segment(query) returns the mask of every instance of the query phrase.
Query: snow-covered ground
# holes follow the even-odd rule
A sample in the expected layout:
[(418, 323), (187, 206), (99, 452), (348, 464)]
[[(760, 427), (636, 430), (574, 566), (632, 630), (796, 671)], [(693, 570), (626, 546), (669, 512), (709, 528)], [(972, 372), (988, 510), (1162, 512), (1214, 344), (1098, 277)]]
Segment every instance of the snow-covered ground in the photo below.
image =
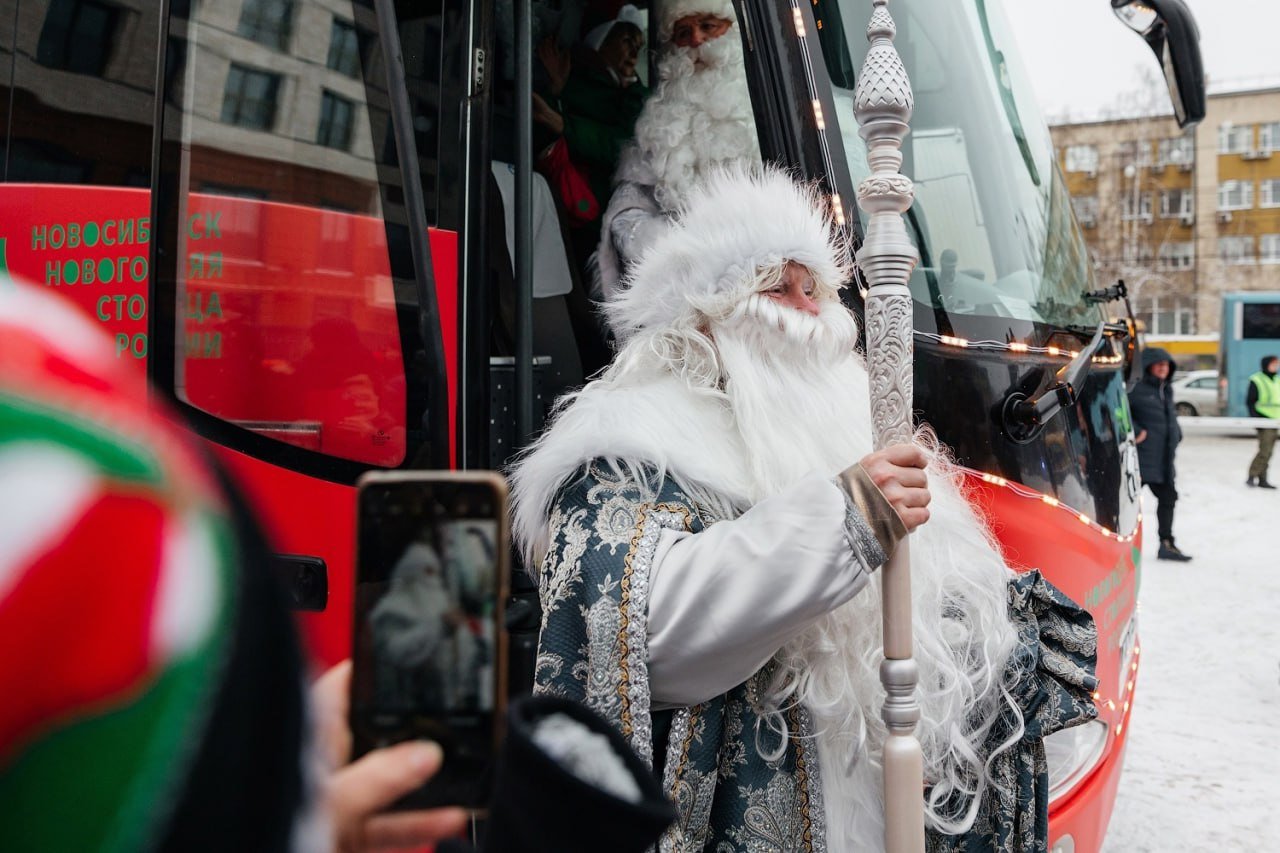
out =
[[(1246, 488), (1243, 482), (1257, 443), (1253, 437), (1195, 435), (1185, 438), (1177, 457), (1179, 500), (1173, 528), (1179, 547), (1195, 558), (1187, 564), (1156, 560), (1155, 500), (1144, 489), (1145, 538), (1139, 604), (1141, 666), (1125, 767), (1104, 853), (1280, 851), (1280, 492)], [(1272, 459), (1271, 480), (1280, 482), (1280, 459)]]

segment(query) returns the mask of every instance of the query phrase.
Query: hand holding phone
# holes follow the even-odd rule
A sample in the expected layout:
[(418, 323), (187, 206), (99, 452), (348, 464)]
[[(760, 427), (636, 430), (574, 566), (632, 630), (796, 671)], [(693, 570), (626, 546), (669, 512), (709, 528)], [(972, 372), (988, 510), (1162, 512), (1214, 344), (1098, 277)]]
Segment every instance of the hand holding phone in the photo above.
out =
[(440, 769), (442, 758), (440, 747), (422, 742), (408, 742), (372, 752), (350, 763), (351, 735), (348, 725), (348, 704), (352, 667), (349, 660), (330, 668), (312, 687), (311, 696), (321, 746), (330, 767), (325, 786), (325, 801), (333, 832), (333, 849), (342, 853), (398, 847), (418, 847), (458, 836), (467, 824), (467, 812), (460, 807), (384, 814), (387, 807), (434, 776)]
[(444, 752), (444, 768), (429, 783), (395, 804), (402, 809), (452, 805), (478, 810), (485, 804), (504, 712), (506, 647), (501, 610), (506, 594), (508, 543), (505, 482), (493, 472), (374, 472), (358, 482), (357, 560), (350, 721), (356, 756), (403, 741), (428, 740), (439, 744)]

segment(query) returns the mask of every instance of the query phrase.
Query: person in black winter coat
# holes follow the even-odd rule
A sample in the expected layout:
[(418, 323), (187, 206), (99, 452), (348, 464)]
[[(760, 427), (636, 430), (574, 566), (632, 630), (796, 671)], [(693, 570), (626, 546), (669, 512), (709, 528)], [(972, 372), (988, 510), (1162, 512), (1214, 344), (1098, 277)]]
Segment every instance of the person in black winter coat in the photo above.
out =
[(1160, 348), (1146, 348), (1142, 353), (1143, 377), (1129, 392), (1129, 402), (1135, 433), (1142, 480), (1156, 497), (1159, 541), (1158, 559), (1185, 561), (1192, 559), (1177, 548), (1172, 531), (1174, 509), (1178, 496), (1175, 486), (1175, 453), (1182, 436), (1177, 420), (1170, 379), (1177, 366), (1168, 352)]

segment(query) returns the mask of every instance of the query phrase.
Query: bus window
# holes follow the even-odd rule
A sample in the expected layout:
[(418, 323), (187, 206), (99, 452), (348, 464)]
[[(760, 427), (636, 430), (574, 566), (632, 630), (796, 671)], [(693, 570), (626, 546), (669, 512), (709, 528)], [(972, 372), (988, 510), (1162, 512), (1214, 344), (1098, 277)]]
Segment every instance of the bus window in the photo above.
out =
[(1243, 303), (1242, 310), (1241, 337), (1245, 339), (1280, 339), (1280, 303), (1259, 303)]
[(91, 321), (104, 327), (115, 341), (117, 358), (144, 368), (147, 349), (148, 193), (158, 21), (156, 4), (125, 5), (94, 0), (25, 0), (0, 16), (0, 190), (0, 268), (13, 276), (44, 287), (77, 306)]
[[(1038, 324), (1042, 335), (1051, 327), (1094, 327), (1103, 317), (1097, 306), (1081, 298), (1092, 282), (1086, 247), (1071, 214), (1068, 196), (1052, 157), (1053, 147), (1026, 78), (1018, 66), (1012, 36), (999, 9), (989, 5), (923, 0), (895, 9), (896, 47), (911, 70), (915, 102), (910, 133), (903, 145), (903, 172), (914, 180), (915, 201), (907, 215), (908, 230), (922, 257), (909, 282), (918, 305), (917, 322), (931, 314), (935, 328), (920, 328), (970, 339), (1005, 339), (1007, 330)], [(822, 18), (824, 60), (831, 76), (844, 147), (854, 184), (870, 174), (865, 146), (853, 116), (855, 76), (867, 53), (864, 5), (850, 0), (818, 0), (814, 13)]]
[[(172, 357), (172, 392), (178, 400), (216, 418), (286, 444), (366, 465), (394, 467), (407, 463), (429, 443), (426, 388), (439, 365), (424, 365), (419, 296), (409, 259), (408, 232), (374, 12), (367, 4), (290, 0), (279, 2), (248, 0), (240, 5), (193, 3), (188, 18), (171, 24), (171, 47), (180, 46), (167, 99), (181, 115), (182, 132), (169, 147), (177, 190), (172, 353), (153, 352), (153, 358)], [(421, 89), (414, 105), (429, 223), (434, 224), (435, 132), (439, 106)], [(441, 29), (425, 11), (413, 19), (414, 56), (438, 59)], [(456, 244), (433, 232), (443, 264), (453, 266)]]
[(8, 182), (147, 187), (150, 174), (152, 99), (155, 75), (157, 16), (156, 4), (121, 4), (89, 0), (23, 0), (15, 12), (6, 12), (0, 32), (17, 23), (13, 56), (4, 60), (6, 76), (12, 67), (12, 92), (0, 88), (9, 116), (9, 135), (4, 180)]
[(1220, 401), (1225, 417), (1248, 417), (1246, 398), (1250, 376), (1258, 370), (1262, 359), (1280, 352), (1280, 301), (1274, 292), (1223, 293), (1222, 312), (1220, 368), (1224, 383), (1220, 390)]

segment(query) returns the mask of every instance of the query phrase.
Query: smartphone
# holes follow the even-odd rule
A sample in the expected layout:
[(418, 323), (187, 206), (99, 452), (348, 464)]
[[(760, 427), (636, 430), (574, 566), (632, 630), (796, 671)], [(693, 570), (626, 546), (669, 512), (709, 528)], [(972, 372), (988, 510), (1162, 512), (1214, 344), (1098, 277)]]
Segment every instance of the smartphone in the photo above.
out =
[(507, 593), (509, 542), (506, 482), (495, 472), (369, 472), (357, 484), (357, 547), (350, 719), (354, 757), (404, 740), (423, 739), (437, 742), (444, 751), (443, 767), (425, 786), (402, 799), (395, 808), (427, 808), (453, 804), (481, 813), (488, 800), (505, 709), (507, 652), (502, 610)]

